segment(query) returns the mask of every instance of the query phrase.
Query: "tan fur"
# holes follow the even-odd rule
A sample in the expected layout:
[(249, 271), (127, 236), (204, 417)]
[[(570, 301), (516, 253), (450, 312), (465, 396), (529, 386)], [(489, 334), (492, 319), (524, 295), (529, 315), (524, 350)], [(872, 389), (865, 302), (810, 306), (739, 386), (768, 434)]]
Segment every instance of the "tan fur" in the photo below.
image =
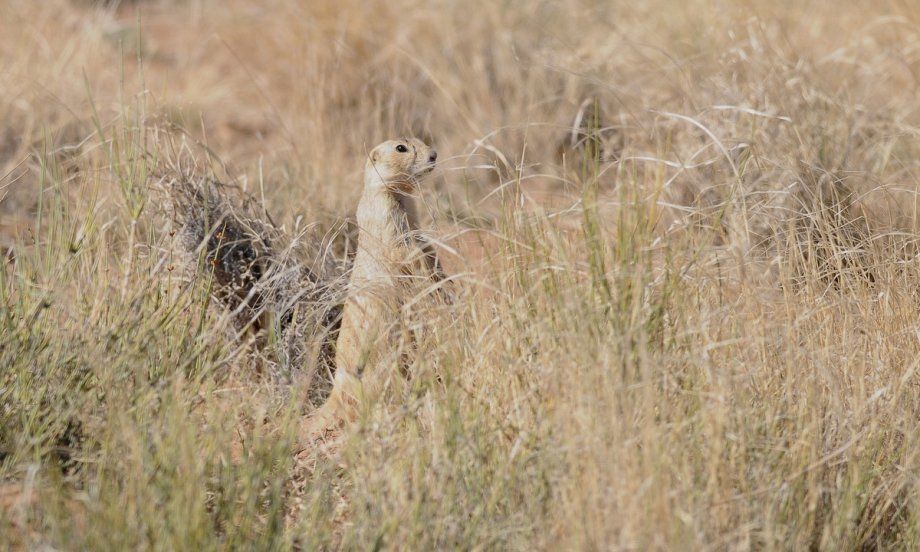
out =
[(357, 209), (357, 220), (359, 228), (358, 247), (353, 267), (336, 348), (336, 373), (332, 393), (324, 405), (310, 417), (307, 429), (311, 435), (354, 417), (357, 404), (363, 399), (378, 394), (392, 372), (392, 364), (380, 355), (399, 338), (401, 310), (405, 301), (442, 277), (435, 251), (419, 232), (418, 221), (413, 198), (422, 179), (433, 169), (436, 153), (419, 139), (410, 138), (385, 142), (375, 147), (369, 155), (365, 170), (365, 188)]

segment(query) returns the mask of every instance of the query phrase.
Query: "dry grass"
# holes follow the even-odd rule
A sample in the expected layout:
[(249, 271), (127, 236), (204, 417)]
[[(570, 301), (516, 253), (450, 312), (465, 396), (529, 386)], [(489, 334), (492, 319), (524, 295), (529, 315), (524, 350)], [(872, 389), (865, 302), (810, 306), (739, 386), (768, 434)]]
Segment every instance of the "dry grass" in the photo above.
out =
[[(917, 244), (920, 171), (920, 10), (914, 0), (792, 1), (502, 2), (168, 0), (125, 2), (0, 0), (0, 291), (0, 547), (82, 549), (375, 548), (550, 549), (917, 549), (920, 545), (920, 387), (920, 269)], [(396, 342), (385, 355), (409, 354), (411, 380), (400, 381), (335, 444), (292, 455), (299, 417), (309, 409), (304, 382), (266, 377), (228, 315), (209, 306), (208, 278), (185, 278), (154, 179), (171, 156), (153, 136), (177, 125), (187, 129), (198, 172), (237, 184), (275, 215), (278, 230), (344, 262), (365, 151), (384, 138), (412, 133), (435, 144), (444, 160), (421, 205), (457, 287), (457, 301), (429, 313), (412, 346)]]

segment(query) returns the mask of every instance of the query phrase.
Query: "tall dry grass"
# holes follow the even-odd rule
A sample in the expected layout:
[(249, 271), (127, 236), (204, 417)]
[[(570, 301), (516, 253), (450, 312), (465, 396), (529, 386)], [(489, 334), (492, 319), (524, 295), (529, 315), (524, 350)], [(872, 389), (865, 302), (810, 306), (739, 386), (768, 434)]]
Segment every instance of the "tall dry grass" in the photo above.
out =
[[(518, 2), (325, 2), (0, 0), (0, 329), (0, 542), (6, 547), (84, 549), (372, 548), (561, 549), (915, 549), (920, 545), (918, 331), (917, 191), (920, 174), (920, 8), (913, 0), (857, 1)], [(413, 133), (436, 145), (444, 162), (421, 200), (428, 228), (457, 284), (453, 305), (431, 311), (412, 344), (394, 343), (387, 356), (409, 355), (411, 379), (399, 381), (334, 445), (291, 454), (306, 392), (304, 384), (265, 377), (227, 315), (209, 306), (208, 278), (187, 279), (153, 178), (171, 156), (152, 135), (182, 126), (199, 171), (236, 184), (273, 212), (284, 232), (327, 248), (340, 265), (346, 263), (364, 153), (381, 139)]]

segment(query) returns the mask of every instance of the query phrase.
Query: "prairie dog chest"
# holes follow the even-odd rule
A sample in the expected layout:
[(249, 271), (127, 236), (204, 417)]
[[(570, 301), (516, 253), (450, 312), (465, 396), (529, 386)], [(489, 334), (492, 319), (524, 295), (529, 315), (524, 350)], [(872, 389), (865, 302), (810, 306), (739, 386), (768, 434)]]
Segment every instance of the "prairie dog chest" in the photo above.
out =
[(353, 279), (361, 281), (371, 280), (395, 282), (406, 277), (417, 276), (427, 276), (430, 272), (429, 260), (430, 250), (426, 240), (419, 232), (414, 206), (409, 198), (388, 193), (365, 194), (360, 203), (357, 214), (359, 229), (358, 249), (354, 265)]

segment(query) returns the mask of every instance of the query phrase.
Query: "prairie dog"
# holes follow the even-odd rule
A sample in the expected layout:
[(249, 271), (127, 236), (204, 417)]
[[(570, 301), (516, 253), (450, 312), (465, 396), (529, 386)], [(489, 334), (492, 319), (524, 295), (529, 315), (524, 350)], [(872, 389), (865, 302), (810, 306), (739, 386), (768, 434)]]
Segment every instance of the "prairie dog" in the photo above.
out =
[(310, 416), (309, 431), (315, 433), (354, 416), (354, 405), (363, 398), (377, 393), (389, 375), (379, 353), (388, 349), (399, 338), (401, 310), (406, 300), (443, 277), (435, 251), (419, 232), (417, 215), (413, 198), (424, 178), (434, 169), (438, 153), (415, 137), (386, 141), (375, 147), (369, 154), (365, 169), (363, 194), (357, 207), (358, 243), (336, 347), (336, 372), (331, 394), (322, 407)]

